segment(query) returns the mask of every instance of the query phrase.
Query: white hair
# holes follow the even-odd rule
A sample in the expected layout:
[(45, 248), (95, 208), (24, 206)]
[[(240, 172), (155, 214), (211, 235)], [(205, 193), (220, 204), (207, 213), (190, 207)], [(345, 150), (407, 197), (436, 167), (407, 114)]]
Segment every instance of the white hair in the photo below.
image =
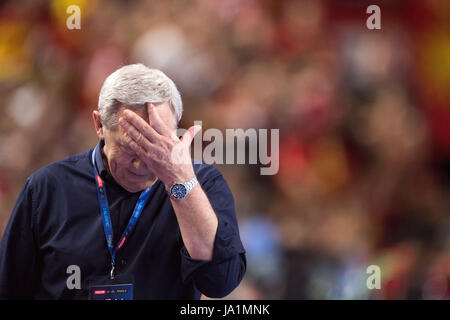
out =
[(157, 103), (168, 102), (174, 110), (175, 116), (175, 127), (181, 118), (183, 110), (182, 102), (180, 94), (173, 81), (160, 70), (148, 68), (144, 64), (133, 64), (122, 67), (108, 76), (104, 82), (99, 95), (98, 108), (103, 124), (108, 130), (117, 127), (116, 113), (123, 104), (129, 106), (145, 105), (148, 102)]

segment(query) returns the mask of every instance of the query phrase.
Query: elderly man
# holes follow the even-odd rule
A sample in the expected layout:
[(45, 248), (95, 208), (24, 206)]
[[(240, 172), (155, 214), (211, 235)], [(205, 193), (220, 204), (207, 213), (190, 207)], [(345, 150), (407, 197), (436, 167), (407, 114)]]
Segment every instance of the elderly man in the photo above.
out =
[(175, 132), (182, 113), (182, 101), (175, 85), (163, 72), (138, 64), (121, 67), (106, 79), (100, 92), (98, 110), (93, 111), (93, 119), (99, 142), (95, 148), (48, 165), (29, 177), (18, 199), (0, 245), (0, 298), (57, 299), (199, 299), (201, 293), (210, 297), (222, 297), (228, 294), (240, 283), (246, 268), (245, 252), (240, 239), (235, 212), (233, 196), (220, 172), (212, 166), (191, 160), (189, 151), (192, 138), (200, 128), (191, 126), (180, 139)]

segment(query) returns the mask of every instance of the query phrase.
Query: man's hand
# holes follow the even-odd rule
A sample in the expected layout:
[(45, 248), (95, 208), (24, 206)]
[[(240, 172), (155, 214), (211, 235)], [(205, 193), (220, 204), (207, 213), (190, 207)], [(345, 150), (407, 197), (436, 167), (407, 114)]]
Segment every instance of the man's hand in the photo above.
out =
[[(169, 126), (163, 121), (153, 104), (147, 105), (149, 123), (135, 113), (129, 110), (125, 110), (119, 122), (123, 129), (124, 139), (137, 155), (156, 176), (168, 187), (175, 182), (185, 182), (191, 180), (195, 175), (190, 155), (190, 145), (196, 133), (200, 130), (199, 126), (190, 127), (180, 140), (176, 135), (174, 128)], [(207, 196), (199, 184), (181, 201), (170, 199), (176, 215), (184, 245), (192, 259), (211, 261), (213, 254), (214, 242), (218, 226), (218, 219), (211, 205)]]
[(188, 129), (181, 139), (176, 136), (174, 128), (168, 126), (161, 118), (156, 107), (152, 103), (147, 103), (148, 119), (148, 123), (133, 111), (125, 109), (122, 116), (119, 120), (119, 124), (123, 129), (123, 136), (124, 140), (137, 155), (146, 165), (167, 187), (171, 186), (174, 182), (187, 182), (195, 176), (190, 155), (190, 145), (196, 133), (201, 130), (200, 126), (193, 126)]

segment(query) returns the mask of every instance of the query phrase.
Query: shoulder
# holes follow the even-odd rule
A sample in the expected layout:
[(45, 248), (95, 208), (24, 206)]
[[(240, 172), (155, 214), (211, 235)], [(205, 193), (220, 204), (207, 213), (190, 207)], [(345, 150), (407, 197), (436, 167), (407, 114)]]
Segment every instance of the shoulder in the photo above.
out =
[(205, 182), (212, 179), (219, 178), (217, 177), (223, 178), (222, 174), (217, 168), (210, 164), (205, 163), (199, 160), (193, 159), (193, 161), (194, 171), (196, 175), (198, 180), (201, 182)]
[(60, 181), (60, 182), (67, 181), (71, 176), (75, 175), (86, 174), (89, 163), (89, 156), (93, 150), (90, 149), (83, 152), (73, 155), (67, 157), (49, 164), (41, 168), (35, 172), (29, 177), (27, 181), (31, 187), (38, 187), (43, 185)]
[(228, 197), (231, 199), (233, 198), (232, 191), (231, 191), (227, 182), (222, 174), (219, 169), (212, 165), (194, 159), (193, 164), (195, 173), (199, 182), (202, 186), (203, 190), (207, 193), (208, 197), (217, 197), (224, 198)]

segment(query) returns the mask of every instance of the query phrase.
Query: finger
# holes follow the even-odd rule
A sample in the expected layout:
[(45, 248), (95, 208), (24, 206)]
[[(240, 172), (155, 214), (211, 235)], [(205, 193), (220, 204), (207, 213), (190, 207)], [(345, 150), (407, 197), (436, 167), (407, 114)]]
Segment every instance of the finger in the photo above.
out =
[(174, 130), (168, 127), (164, 121), (161, 118), (157, 109), (154, 104), (150, 103), (147, 103), (147, 109), (149, 120), (150, 125), (161, 135), (163, 135), (169, 137), (174, 137), (175, 135)]
[(146, 137), (149, 141), (154, 142), (158, 140), (159, 139), (159, 135), (152, 126), (147, 123), (146, 121), (134, 112), (130, 110), (126, 109), (125, 109), (123, 113), (124, 118), (127, 122), (133, 126)]
[(201, 131), (201, 126), (197, 125), (190, 127), (181, 138), (182, 143), (186, 144), (188, 146), (191, 144), (193, 139), (197, 133)]
[(152, 164), (156, 159), (156, 161), (160, 161), (164, 159), (164, 157), (161, 151), (157, 148), (153, 148), (150, 150), (146, 150), (132, 139), (125, 131), (124, 133), (124, 138), (127, 142), (127, 143), (141, 161), (142, 161), (151, 171), (153, 167)]
[(147, 152), (139, 145), (132, 139), (133, 138), (126, 133), (128, 132), (124, 132), (123, 135), (124, 135), (124, 139), (127, 144), (135, 153), (145, 164), (146, 162), (147, 156)]
[(130, 141), (130, 139), (139, 146), (144, 150), (148, 152), (152, 150), (152, 144), (150, 140), (141, 132), (136, 129), (133, 125), (121, 117), (119, 120), (119, 124), (123, 129), (124, 134), (124, 138), (131, 138), (124, 141), (129, 144), (132, 142)]

